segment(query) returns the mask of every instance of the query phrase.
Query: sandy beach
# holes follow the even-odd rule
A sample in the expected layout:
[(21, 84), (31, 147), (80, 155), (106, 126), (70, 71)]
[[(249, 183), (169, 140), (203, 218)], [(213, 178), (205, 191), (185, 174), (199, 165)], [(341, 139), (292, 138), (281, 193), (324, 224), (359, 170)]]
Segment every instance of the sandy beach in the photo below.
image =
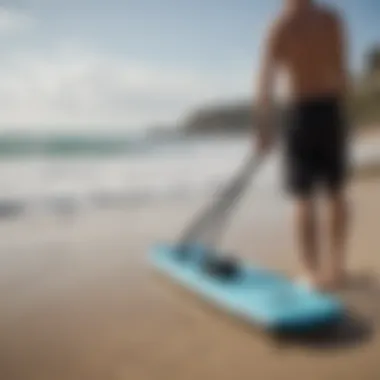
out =
[[(2, 40), (0, 79), (0, 380), (380, 380), (380, 37), (379, 30), (380, 0), (167, 1), (11, 0), (0, 2), (0, 36)], [(307, 187), (309, 179), (339, 180), (342, 154), (354, 173), (348, 190), (350, 207), (347, 281), (335, 294), (336, 303), (315, 296), (308, 276), (301, 272), (292, 200), (285, 192), (286, 182)], [(224, 189), (230, 190), (214, 220), (224, 227), (217, 241), (203, 241), (194, 233), (185, 243), (209, 243), (211, 255), (201, 255), (202, 270), (230, 274), (231, 265), (214, 265), (212, 252), (244, 264), (226, 291), (240, 315), (257, 314), (248, 323), (175, 283), (174, 278), (159, 272), (150, 254), (160, 242), (174, 247), (194, 219)], [(339, 315), (341, 301), (348, 313), (332, 328), (287, 337), (268, 328), (315, 327), (311, 323)], [(287, 287), (283, 282), (251, 275), (258, 268), (278, 273), (301, 286)], [(322, 213), (329, 204), (321, 199), (321, 234), (328, 232), (328, 215)], [(324, 259), (330, 247), (327, 235), (320, 243)], [(197, 232), (219, 232), (202, 223)], [(333, 217), (334, 231), (339, 232), (339, 217)], [(320, 282), (331, 279), (331, 269)], [(195, 281), (216, 293), (197, 277)], [(253, 326), (253, 319), (268, 326)], [(342, 208), (332, 200), (334, 211)]]
[[(375, 284), (380, 272), (378, 224), (380, 179), (363, 178), (354, 182), (350, 193), (355, 217), (351, 235), (350, 265), (354, 282), (342, 295), (357, 317), (357, 321), (328, 339), (280, 345), (257, 331), (225, 317), (163, 281), (153, 274), (146, 257), (150, 245), (157, 240), (172, 240), (198, 207), (202, 206), (204, 199), (166, 201), (147, 207), (118, 211), (94, 210), (75, 215), (31, 215), (17, 221), (9, 221), (1, 223), (0, 292), (1, 301), (0, 326), (0, 378), (10, 380), (87, 380), (219, 379), (292, 379), (296, 378), (319, 379), (379, 379), (380, 321), (379, 293)], [(282, 195), (274, 193), (267, 194), (278, 207), (276, 213), (268, 213), (257, 199), (246, 197), (233, 217), (221, 246), (249, 259), (291, 275), (297, 273), (297, 259), (292, 242), (289, 207)]]

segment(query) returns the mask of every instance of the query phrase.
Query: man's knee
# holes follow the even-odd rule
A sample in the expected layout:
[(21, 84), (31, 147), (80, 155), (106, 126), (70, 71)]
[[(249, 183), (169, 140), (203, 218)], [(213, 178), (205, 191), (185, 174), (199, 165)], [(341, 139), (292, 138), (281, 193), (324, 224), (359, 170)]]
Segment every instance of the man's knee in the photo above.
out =
[(312, 223), (314, 221), (315, 215), (315, 204), (314, 200), (310, 194), (305, 195), (297, 197), (294, 202), (296, 214), (299, 222), (302, 224), (308, 223)]
[(347, 218), (349, 215), (349, 201), (346, 190), (344, 189), (340, 189), (342, 190), (331, 192), (329, 193), (328, 198), (330, 211), (335, 214), (340, 214), (338, 215), (342, 218)]

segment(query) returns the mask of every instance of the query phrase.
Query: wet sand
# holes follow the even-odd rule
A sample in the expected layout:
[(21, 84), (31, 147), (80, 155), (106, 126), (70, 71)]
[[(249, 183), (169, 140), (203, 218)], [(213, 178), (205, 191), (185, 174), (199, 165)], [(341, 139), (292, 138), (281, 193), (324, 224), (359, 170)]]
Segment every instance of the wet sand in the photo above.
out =
[[(350, 251), (350, 265), (355, 281), (342, 295), (356, 315), (357, 321), (328, 338), (280, 344), (263, 334), (217, 312), (153, 274), (146, 260), (147, 250), (152, 242), (174, 238), (201, 202), (172, 201), (147, 208), (118, 211), (89, 211), (77, 216), (31, 216), (21, 220), (0, 223), (1, 236), (0, 279), (0, 378), (6, 380), (127, 380), (260, 379), (289, 379), (374, 380), (380, 377), (380, 305), (380, 295), (373, 282), (380, 274), (379, 236), (380, 180), (364, 179), (354, 185), (351, 192), (355, 219), (352, 228)], [(266, 213), (263, 199), (246, 198), (230, 224), (222, 247), (291, 275), (297, 272), (297, 260), (293, 246), (289, 207), (279, 194), (267, 194), (278, 207), (276, 212)]]

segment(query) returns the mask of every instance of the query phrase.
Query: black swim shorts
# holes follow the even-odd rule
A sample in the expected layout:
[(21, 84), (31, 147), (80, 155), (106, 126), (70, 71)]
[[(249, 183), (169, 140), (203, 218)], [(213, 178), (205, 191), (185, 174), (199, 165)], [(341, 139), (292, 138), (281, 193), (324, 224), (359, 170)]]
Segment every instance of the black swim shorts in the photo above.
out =
[(311, 196), (317, 187), (324, 186), (327, 191), (334, 192), (339, 191), (345, 184), (347, 176), (347, 126), (340, 100), (334, 97), (322, 97), (294, 103), (289, 110), (289, 118), (285, 130), (285, 178), (287, 190), (295, 196)]

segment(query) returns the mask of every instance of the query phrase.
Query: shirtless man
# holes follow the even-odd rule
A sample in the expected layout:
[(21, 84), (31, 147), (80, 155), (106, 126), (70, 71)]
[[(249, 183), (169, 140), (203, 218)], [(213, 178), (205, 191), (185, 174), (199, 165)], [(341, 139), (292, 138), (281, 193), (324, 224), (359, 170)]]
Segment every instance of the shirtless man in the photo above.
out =
[[(294, 199), (296, 211), (295, 219), (304, 277), (310, 285), (318, 287), (337, 286), (345, 277), (345, 250), (347, 211), (345, 194), (347, 175), (347, 137), (344, 110), (345, 97), (348, 86), (348, 76), (346, 64), (345, 35), (343, 24), (337, 13), (310, 0), (285, 0), (285, 10), (272, 25), (266, 42), (258, 97), (259, 105), (259, 133), (258, 144), (261, 151), (268, 151), (273, 142), (270, 123), (272, 95), (275, 76), (279, 68), (287, 72), (292, 89), (289, 119), (285, 128), (285, 168), (287, 188)], [(329, 250), (329, 262), (324, 272), (320, 263), (315, 204), (316, 187), (321, 186), (326, 191), (328, 204), (330, 241)]]

